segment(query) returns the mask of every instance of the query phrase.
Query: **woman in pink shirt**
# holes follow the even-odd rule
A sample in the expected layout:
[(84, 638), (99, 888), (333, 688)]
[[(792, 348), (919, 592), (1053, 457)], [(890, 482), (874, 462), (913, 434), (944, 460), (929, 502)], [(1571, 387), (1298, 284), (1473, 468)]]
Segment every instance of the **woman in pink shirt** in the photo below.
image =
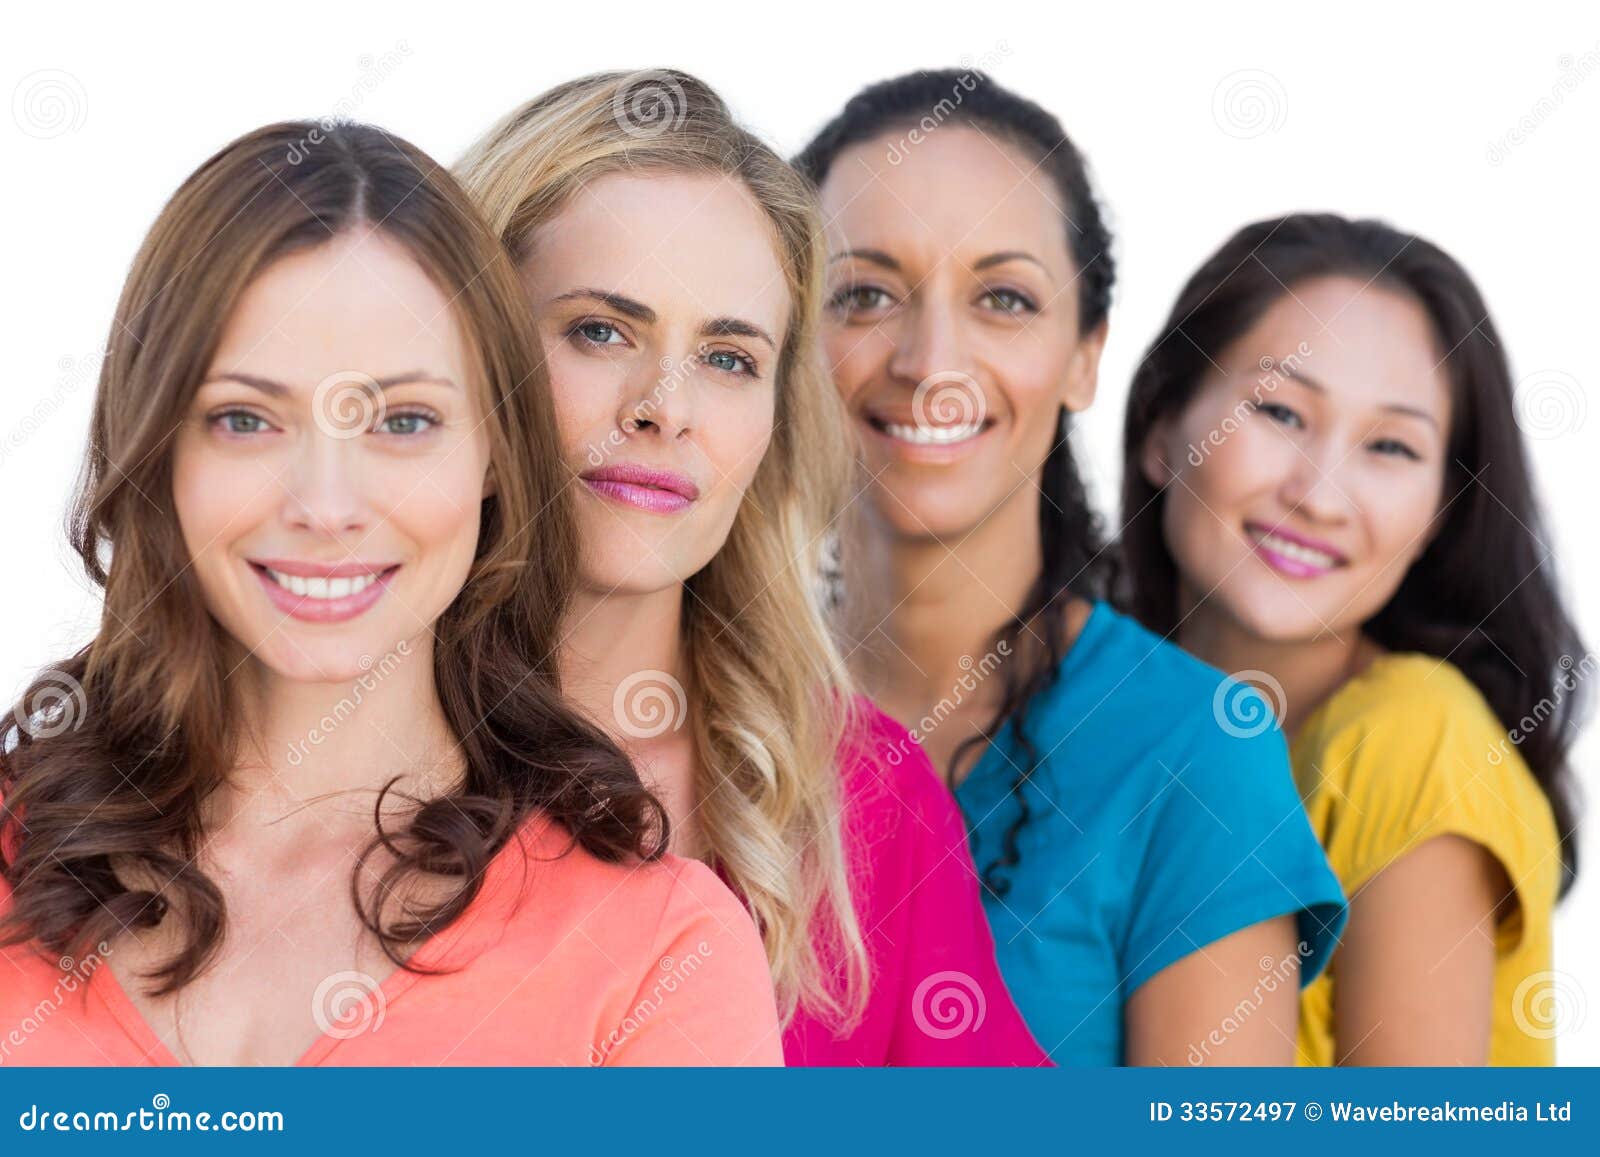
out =
[(746, 902), (761, 929), (785, 1025), (785, 1058), (792, 1064), (1041, 1064), (1042, 1058), (1000, 981), (959, 814), (908, 735), (853, 692), (829, 625), (821, 578), (832, 524), (853, 493), (850, 431), (816, 346), (825, 254), (812, 190), (770, 149), (736, 123), (719, 97), (691, 75), (665, 71), (591, 76), (556, 87), (509, 114), (467, 152), (456, 172), (512, 255), (531, 302), (548, 360), (580, 527), (579, 592), (563, 626), (563, 688), (632, 755), (672, 816), (673, 850), (710, 863)]
[(32, 682), (0, 744), (0, 1064), (781, 1064), (773, 990), (759, 933), (740, 903), (706, 866), (665, 853), (665, 815), (624, 754), (556, 694), (556, 632), (572, 588), (575, 530), (549, 392), (514, 272), (454, 181), (418, 150), (372, 127), (269, 125), (226, 146), (186, 181), (152, 226), (119, 302), (97, 400), (73, 543), (105, 597), (102, 627), (84, 648)]

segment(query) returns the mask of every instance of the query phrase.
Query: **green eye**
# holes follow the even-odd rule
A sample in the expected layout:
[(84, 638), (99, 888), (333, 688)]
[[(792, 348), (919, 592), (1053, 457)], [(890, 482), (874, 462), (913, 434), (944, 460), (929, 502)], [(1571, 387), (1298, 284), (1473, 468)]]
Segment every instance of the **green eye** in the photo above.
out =
[(385, 428), (385, 432), (402, 436), (409, 436), (425, 432), (434, 425), (434, 421), (430, 416), (420, 413), (411, 412), (388, 415), (381, 424), (381, 428)]

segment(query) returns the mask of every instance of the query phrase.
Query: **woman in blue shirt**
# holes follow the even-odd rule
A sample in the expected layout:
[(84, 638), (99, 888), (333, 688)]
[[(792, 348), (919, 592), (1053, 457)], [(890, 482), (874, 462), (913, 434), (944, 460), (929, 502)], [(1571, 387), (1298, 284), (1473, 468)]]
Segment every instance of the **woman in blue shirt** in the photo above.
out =
[(1108, 607), (1109, 560), (1068, 444), (1068, 416), (1092, 402), (1114, 276), (1109, 237), (1082, 159), (1053, 116), (975, 72), (915, 72), (861, 91), (796, 159), (818, 186), (831, 233), (826, 350), (861, 437), (869, 480), (844, 545), (845, 601), (859, 674), (883, 707), (902, 720), (948, 778), (967, 815), (1004, 976), (1037, 1039), (1059, 1064), (1286, 1064), (1294, 1062), (1297, 990), (1322, 968), (1344, 919), (1343, 898), (1306, 820), (1271, 711), (1252, 689), (1194, 660)]

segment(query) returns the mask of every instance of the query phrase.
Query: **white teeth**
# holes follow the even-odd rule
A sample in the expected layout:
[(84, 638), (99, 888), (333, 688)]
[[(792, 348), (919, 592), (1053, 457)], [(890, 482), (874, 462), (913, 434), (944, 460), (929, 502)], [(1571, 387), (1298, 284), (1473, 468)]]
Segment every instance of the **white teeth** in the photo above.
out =
[(364, 590), (380, 577), (375, 573), (354, 577), (325, 578), (294, 576), (263, 567), (276, 583), (297, 596), (328, 600), (344, 598)]
[(950, 426), (910, 425), (883, 422), (883, 429), (890, 437), (913, 444), (934, 445), (950, 444), (970, 439), (983, 431), (983, 422), (973, 422)]
[(1323, 569), (1332, 569), (1340, 563), (1336, 556), (1287, 540), (1269, 532), (1251, 531), (1257, 543), (1289, 559)]

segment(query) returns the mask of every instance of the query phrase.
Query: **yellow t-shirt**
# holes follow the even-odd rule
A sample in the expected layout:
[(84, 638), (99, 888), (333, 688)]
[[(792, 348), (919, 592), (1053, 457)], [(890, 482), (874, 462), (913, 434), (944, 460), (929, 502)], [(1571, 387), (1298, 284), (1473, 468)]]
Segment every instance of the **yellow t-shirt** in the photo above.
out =
[[(1553, 985), (1551, 920), (1559, 885), (1560, 859), (1556, 826), (1546, 797), (1481, 693), (1455, 666), (1426, 654), (1383, 655), (1338, 690), (1307, 719), (1290, 747), (1294, 772), (1312, 824), (1347, 895), (1352, 896), (1378, 871), (1432, 837), (1454, 833), (1478, 843), (1496, 857), (1514, 886), (1518, 905), (1498, 926), (1489, 1061), (1493, 1065), (1544, 1065), (1553, 1064), (1555, 1044), (1549, 1016)], [(1325, 972), (1302, 992), (1299, 1063), (1331, 1066), (1335, 1061), (1334, 1014), (1338, 953)]]

